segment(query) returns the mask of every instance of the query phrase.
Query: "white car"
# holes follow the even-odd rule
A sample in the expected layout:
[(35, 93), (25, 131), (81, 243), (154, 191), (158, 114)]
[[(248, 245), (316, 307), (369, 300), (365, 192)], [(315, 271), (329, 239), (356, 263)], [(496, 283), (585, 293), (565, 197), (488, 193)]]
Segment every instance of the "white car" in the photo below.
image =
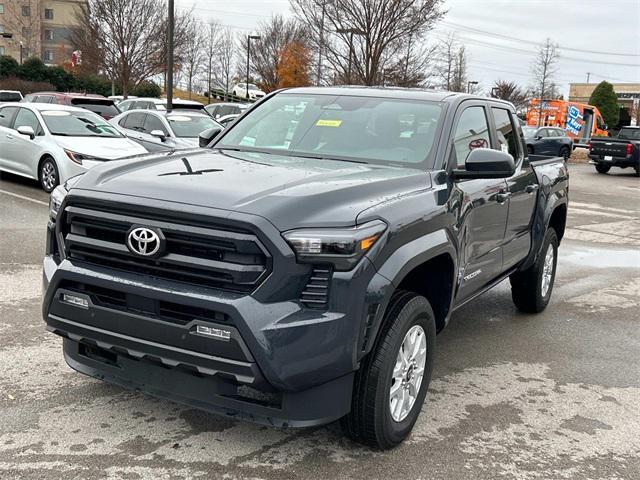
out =
[[(135, 98), (129, 97), (129, 99), (121, 101), (118, 105), (119, 110), (123, 112), (136, 109), (142, 109), (166, 111), (167, 102), (166, 98), (155, 98), (147, 97)], [(205, 105), (200, 102), (191, 100), (173, 99), (172, 102), (173, 111), (178, 109), (183, 110), (204, 110)]]
[(128, 110), (109, 121), (128, 137), (137, 141), (149, 151), (155, 151), (171, 149), (181, 149), (199, 147), (199, 135), (204, 131), (214, 127), (224, 128), (205, 113), (189, 110), (177, 110), (170, 113), (151, 110)]
[(0, 103), (11, 102), (20, 102), (23, 98), (21, 91), (11, 90), (0, 90)]
[(45, 191), (50, 192), (58, 185), (64, 183), (68, 179), (106, 161), (147, 153), (146, 149), (139, 144), (127, 138), (100, 116), (82, 108), (51, 104), (27, 103), (0, 105), (0, 170), (38, 180)]
[(254, 84), (248, 84), (248, 90), (246, 83), (239, 83), (232, 88), (232, 94), (239, 97), (255, 101), (263, 98), (266, 94), (262, 91)]

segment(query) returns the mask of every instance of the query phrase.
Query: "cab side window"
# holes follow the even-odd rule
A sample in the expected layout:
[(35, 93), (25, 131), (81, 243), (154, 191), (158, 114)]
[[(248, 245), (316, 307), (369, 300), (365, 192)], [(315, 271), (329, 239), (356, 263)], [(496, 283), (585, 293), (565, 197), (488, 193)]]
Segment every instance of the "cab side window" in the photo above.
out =
[(18, 129), (20, 127), (28, 126), (32, 128), (36, 135), (42, 135), (43, 131), (37, 118), (35, 114), (31, 111), (25, 108), (20, 108), (16, 116), (14, 123), (14, 129)]
[(155, 130), (160, 130), (166, 135), (168, 135), (167, 129), (166, 129), (161, 120), (154, 115), (148, 114), (145, 121), (144, 128), (145, 133), (150, 133)]
[(12, 120), (15, 113), (18, 108), (13, 106), (9, 106), (0, 109), (0, 126), (9, 128)]
[(519, 155), (518, 142), (512, 116), (509, 110), (505, 109), (492, 107), (491, 108), (496, 128), (499, 145), (498, 144), (498, 149), (508, 153), (517, 161)]
[(471, 151), (478, 148), (490, 148), (490, 143), (489, 128), (484, 107), (480, 106), (473, 106), (466, 108), (458, 120), (453, 139), (453, 153), (455, 157), (457, 168), (464, 168), (466, 159)]

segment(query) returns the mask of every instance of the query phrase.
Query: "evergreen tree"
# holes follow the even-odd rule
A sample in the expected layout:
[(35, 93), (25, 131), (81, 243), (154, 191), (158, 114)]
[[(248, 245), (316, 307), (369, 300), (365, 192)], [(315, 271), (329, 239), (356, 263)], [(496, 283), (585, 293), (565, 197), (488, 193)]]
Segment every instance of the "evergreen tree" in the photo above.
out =
[(589, 104), (597, 107), (600, 111), (606, 124), (611, 128), (615, 127), (618, 123), (620, 110), (617, 97), (612, 85), (606, 81), (602, 81), (595, 88), (589, 100)]

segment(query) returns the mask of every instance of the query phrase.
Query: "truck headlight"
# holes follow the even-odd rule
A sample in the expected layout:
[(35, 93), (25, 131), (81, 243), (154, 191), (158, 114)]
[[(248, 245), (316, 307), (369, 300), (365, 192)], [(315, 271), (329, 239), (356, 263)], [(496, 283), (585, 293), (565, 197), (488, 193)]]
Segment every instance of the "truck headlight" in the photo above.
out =
[(61, 206), (63, 202), (71, 187), (76, 184), (83, 174), (80, 174), (75, 176), (68, 179), (64, 185), (59, 185), (51, 192), (49, 202), (50, 215), (51, 219), (55, 221)]
[(51, 219), (55, 221), (56, 218), (63, 201), (69, 191), (62, 185), (59, 185), (51, 192), (49, 202), (50, 215)]
[(386, 224), (378, 219), (355, 227), (347, 228), (307, 229), (291, 230), (282, 235), (295, 251), (297, 260), (302, 263), (328, 263), (333, 264), (336, 270), (346, 271), (354, 267), (366, 252), (370, 250), (386, 229)]

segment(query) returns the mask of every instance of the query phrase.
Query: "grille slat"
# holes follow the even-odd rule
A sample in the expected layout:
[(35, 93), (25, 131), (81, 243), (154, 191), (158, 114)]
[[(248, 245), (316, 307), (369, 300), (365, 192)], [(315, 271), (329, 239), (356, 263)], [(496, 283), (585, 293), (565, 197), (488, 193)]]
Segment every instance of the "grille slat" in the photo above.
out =
[[(255, 235), (249, 231), (242, 231), (235, 227), (230, 230), (216, 224), (209, 227), (163, 220), (156, 214), (149, 219), (142, 218), (139, 214), (130, 214), (128, 210), (121, 211), (111, 208), (107, 211), (93, 206), (78, 206), (71, 204), (65, 208), (65, 221), (61, 224), (66, 252), (69, 258), (118, 270), (231, 291), (248, 292), (258, 286), (268, 273), (270, 266), (269, 255)], [(134, 226), (144, 226), (160, 228), (166, 239), (165, 250), (158, 258), (143, 257), (130, 252), (125, 243), (127, 232)]]

